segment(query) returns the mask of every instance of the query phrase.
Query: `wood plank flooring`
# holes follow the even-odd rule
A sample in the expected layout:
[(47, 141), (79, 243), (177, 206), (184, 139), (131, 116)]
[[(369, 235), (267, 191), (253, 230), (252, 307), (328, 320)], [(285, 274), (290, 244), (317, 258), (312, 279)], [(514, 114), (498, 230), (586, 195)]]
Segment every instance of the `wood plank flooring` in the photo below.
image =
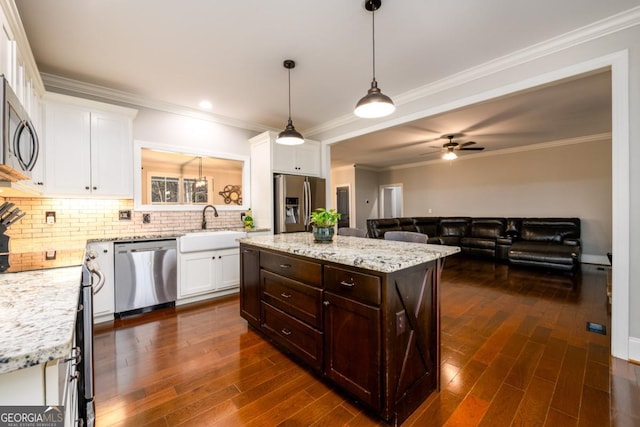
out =
[[(451, 259), (444, 268), (441, 297), (442, 338), (441, 391), (432, 395), (402, 425), (408, 426), (640, 426), (640, 366), (610, 357), (610, 319), (606, 307), (606, 273), (586, 264), (576, 280), (564, 275), (509, 267), (480, 260)], [(239, 299), (235, 296), (216, 301), (159, 311), (97, 327), (95, 345), (97, 426), (367, 426), (384, 425), (276, 349), (252, 330), (239, 315)], [(607, 336), (586, 331), (587, 320), (607, 327)]]

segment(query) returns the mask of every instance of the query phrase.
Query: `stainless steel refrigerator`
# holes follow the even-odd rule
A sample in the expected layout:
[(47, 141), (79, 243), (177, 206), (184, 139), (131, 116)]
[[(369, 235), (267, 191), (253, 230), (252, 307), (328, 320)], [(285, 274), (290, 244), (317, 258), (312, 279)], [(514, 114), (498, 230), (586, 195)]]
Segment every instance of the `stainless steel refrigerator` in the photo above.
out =
[(274, 189), (275, 203), (274, 222), (275, 234), (294, 232), (311, 231), (310, 218), (310, 213), (315, 209), (326, 206), (326, 198), (325, 179), (320, 178), (292, 175), (282, 175), (274, 175)]

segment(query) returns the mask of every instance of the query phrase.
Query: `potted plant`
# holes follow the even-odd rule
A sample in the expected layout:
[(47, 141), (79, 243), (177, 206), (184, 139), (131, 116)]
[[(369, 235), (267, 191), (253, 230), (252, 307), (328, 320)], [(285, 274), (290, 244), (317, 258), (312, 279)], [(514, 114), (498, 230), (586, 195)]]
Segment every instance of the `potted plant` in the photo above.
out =
[(323, 208), (319, 208), (311, 213), (311, 221), (315, 241), (320, 242), (331, 242), (335, 231), (335, 227), (342, 215), (334, 209), (327, 210)]

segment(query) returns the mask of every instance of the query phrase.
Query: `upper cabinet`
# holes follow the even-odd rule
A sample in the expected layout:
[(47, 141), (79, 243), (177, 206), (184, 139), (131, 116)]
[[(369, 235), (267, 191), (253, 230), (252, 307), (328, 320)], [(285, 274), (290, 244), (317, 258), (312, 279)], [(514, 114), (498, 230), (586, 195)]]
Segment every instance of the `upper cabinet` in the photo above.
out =
[(136, 110), (55, 94), (47, 94), (44, 107), (45, 173), (44, 184), (46, 196), (81, 196), (133, 198), (133, 154), (132, 121), (136, 114)]
[(305, 144), (292, 146), (288, 145), (283, 145), (273, 142), (272, 159), (273, 157), (273, 171), (277, 172), (294, 174), (312, 176), (321, 176), (321, 156), (320, 143), (315, 141), (305, 140)]
[(39, 131), (38, 125), (40, 112), (40, 106), (39, 99), (45, 94), (45, 89), (32, 53), (14, 1), (0, 1), (0, 74), (4, 75), (10, 85)]
[(282, 173), (323, 177), (323, 152), (320, 142), (305, 140), (304, 144), (296, 146), (288, 146), (277, 144), (275, 141), (277, 134), (273, 132), (265, 132), (250, 139), (251, 161), (251, 207), (253, 211), (254, 224), (258, 228), (273, 228), (273, 173)]

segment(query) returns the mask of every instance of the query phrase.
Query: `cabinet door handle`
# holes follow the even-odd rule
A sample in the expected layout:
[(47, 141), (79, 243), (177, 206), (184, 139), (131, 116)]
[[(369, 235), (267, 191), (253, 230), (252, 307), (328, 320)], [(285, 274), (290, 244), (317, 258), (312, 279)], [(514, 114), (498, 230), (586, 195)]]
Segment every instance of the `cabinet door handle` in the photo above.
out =
[(285, 328), (283, 328), (282, 330), (281, 328), (281, 333), (286, 336), (290, 336), (292, 333), (292, 332)]
[(330, 302), (325, 300), (324, 302), (323, 300), (323, 305), (328, 306), (330, 305)]
[(280, 264), (280, 268), (287, 268), (287, 269), (291, 267), (291, 265), (289, 264)]
[(283, 293), (282, 291), (281, 296), (284, 298), (288, 299), (292, 297), (292, 295), (284, 292)]
[(90, 187), (89, 186), (85, 186), (86, 191), (87, 190), (90, 190)]
[(244, 248), (243, 253), (253, 253), (254, 251), (249, 249), (245, 249)]
[(355, 284), (352, 280), (351, 282), (341, 281), (340, 284), (341, 285), (345, 287), (351, 288), (355, 286)]
[(96, 188), (94, 185), (93, 190), (97, 190), (97, 186)]

